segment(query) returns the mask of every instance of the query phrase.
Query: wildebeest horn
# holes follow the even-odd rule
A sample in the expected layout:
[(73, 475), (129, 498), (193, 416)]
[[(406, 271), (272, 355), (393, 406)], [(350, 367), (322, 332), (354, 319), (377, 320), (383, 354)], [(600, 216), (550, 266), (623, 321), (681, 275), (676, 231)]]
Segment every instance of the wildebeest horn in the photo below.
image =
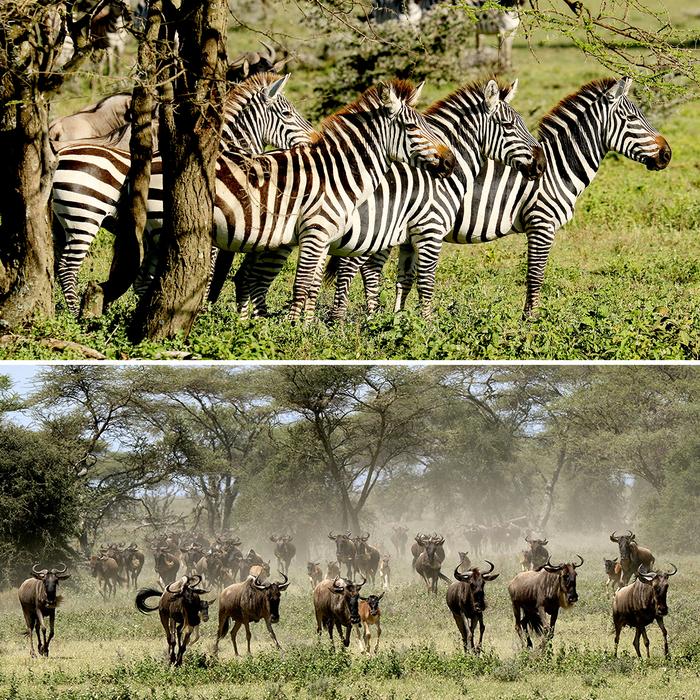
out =
[(202, 576), (197, 574), (194, 575), (189, 577), (188, 578), (187, 585), (191, 587), (195, 586), (201, 582), (202, 580)]
[(573, 564), (572, 562), (572, 565), (574, 569), (578, 568), (584, 563), (584, 559), (579, 555), (577, 554), (576, 556), (580, 559), (580, 563), (578, 564)]
[(461, 574), (459, 571), (459, 565), (455, 568), (454, 573), (454, 578), (459, 581), (465, 582), (466, 581), (470, 579), (471, 573), (467, 574)]
[(39, 570), (36, 568), (40, 565), (36, 564), (32, 567), (32, 574), (35, 576), (39, 578), (43, 578), (48, 573), (48, 569), (43, 569)]
[(336, 537), (333, 533), (333, 531), (330, 531), (328, 535), (329, 538), (333, 540), (335, 540), (337, 536)]
[(548, 539), (545, 539), (541, 541), (542, 546), (543, 545), (547, 545), (548, 543)]
[(64, 568), (60, 569), (54, 569), (53, 572), (57, 574), (62, 574), (66, 572), (67, 571), (67, 567), (65, 563), (62, 563), (58, 566), (62, 566)]
[(359, 590), (364, 586), (366, 582), (366, 579), (363, 575), (363, 579), (362, 583), (353, 585)]
[(490, 569), (487, 571), (481, 573), (490, 574), (494, 569), (495, 568), (494, 564), (490, 561), (488, 560), (484, 560), (488, 565), (489, 563)]
[(253, 585), (256, 589), (261, 590), (266, 590), (269, 586), (270, 584), (265, 585), (259, 581), (259, 576), (256, 576), (254, 580), (253, 581)]
[(385, 593), (384, 591), (383, 593), (378, 596), (377, 599), (378, 601), (382, 599), (384, 597)]
[(551, 559), (552, 558), (548, 557), (547, 562), (540, 568), (543, 568), (550, 573), (555, 573), (561, 570), (563, 564), (555, 565), (551, 564)]
[(618, 542), (619, 538), (616, 537), (616, 531), (612, 531), (614, 532), (610, 535), (610, 540), (614, 542)]
[(531, 539), (528, 534), (527, 536), (526, 534), (525, 538), (524, 538), (527, 543), (531, 543), (532, 540)]
[(676, 574), (678, 570), (675, 564), (671, 563), (670, 563), (672, 567), (673, 565), (674, 571), (672, 572), (666, 572), (667, 577), (668, 576), (671, 576)]
[(276, 57), (276, 53), (275, 49), (265, 42), (261, 40), (260, 42), (267, 51), (268, 55), (267, 57), (270, 63), (274, 62)]
[(194, 593), (199, 595), (203, 595), (207, 594), (211, 592), (211, 589), (195, 588), (190, 588), (190, 590)]
[(289, 585), (289, 579), (283, 572), (279, 571), (278, 572), (282, 577), (283, 575), (284, 581), (282, 582), (277, 584), (280, 591), (283, 591), (287, 589)]
[(338, 586), (337, 582), (340, 577), (336, 576), (333, 581), (332, 588), (333, 592), (340, 593), (344, 591), (344, 587)]
[(643, 570), (645, 564), (640, 564), (636, 573), (638, 579), (641, 579), (647, 582), (651, 581), (657, 576), (657, 572), (647, 572)]
[(628, 530), (628, 536), (630, 537), (634, 537), (634, 533), (630, 530)]

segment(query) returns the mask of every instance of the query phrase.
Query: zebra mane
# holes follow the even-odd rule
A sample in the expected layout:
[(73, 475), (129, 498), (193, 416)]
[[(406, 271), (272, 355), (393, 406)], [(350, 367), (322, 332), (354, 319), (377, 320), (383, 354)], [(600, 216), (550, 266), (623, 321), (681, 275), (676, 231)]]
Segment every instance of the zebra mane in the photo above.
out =
[(546, 132), (548, 126), (550, 130), (557, 130), (560, 126), (563, 112), (582, 113), (616, 83), (615, 78), (605, 78), (592, 81), (584, 85), (575, 92), (564, 98), (541, 118), (539, 126), (538, 136), (541, 140)]
[[(450, 108), (459, 106), (459, 102), (465, 98), (475, 97), (483, 101), (485, 87), (489, 79), (473, 81), (458, 88), (447, 96), (431, 104), (423, 113), (426, 116), (430, 116)], [(501, 81), (494, 78), (498, 85), (500, 93), (500, 98), (504, 99), (511, 87), (511, 84), (503, 84)]]
[[(379, 85), (374, 85), (366, 90), (353, 102), (342, 107), (334, 113), (323, 119), (315, 136), (312, 137), (312, 143), (316, 143), (323, 139), (324, 135), (343, 125), (343, 116), (368, 112), (379, 108), (382, 104), (379, 94)], [(398, 97), (410, 105), (415, 98), (415, 88), (412, 83), (401, 79), (393, 79), (385, 83), (391, 86)]]
[(249, 77), (245, 80), (232, 86), (228, 93), (225, 103), (225, 109), (228, 115), (233, 115), (244, 108), (252, 97), (257, 94), (283, 76), (270, 72), (260, 72)]

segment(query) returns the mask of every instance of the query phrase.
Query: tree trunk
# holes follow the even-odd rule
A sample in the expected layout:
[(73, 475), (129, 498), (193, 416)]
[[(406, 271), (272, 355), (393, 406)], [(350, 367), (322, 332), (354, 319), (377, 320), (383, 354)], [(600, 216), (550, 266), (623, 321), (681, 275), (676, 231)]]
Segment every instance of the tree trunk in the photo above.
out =
[(0, 199), (0, 318), (10, 327), (15, 327), (37, 316), (54, 316), (54, 306), (52, 297), (54, 276), (54, 255), (51, 214), (49, 207), (52, 178), (57, 163), (48, 142), (48, 105), (31, 83), (20, 84), (20, 79), (15, 79), (15, 99), (0, 105), (0, 180), (3, 184), (3, 193)]
[(225, 50), (225, 31), (228, 6), (226, 0), (182, 0), (177, 27), (180, 43), (180, 57), (186, 72), (177, 77), (174, 88), (174, 101), (164, 102), (161, 114), (161, 152), (163, 159), (164, 209), (164, 226), (159, 246), (159, 259), (153, 283), (138, 305), (130, 330), (131, 338), (137, 342), (146, 337), (157, 340), (189, 333), (206, 292), (209, 270), (215, 184), (215, 168), (219, 145), (224, 94)]
[(100, 284), (90, 283), (83, 299), (83, 313), (87, 316), (100, 316), (108, 305), (125, 293), (134, 282), (144, 259), (144, 231), (147, 220), (148, 195), (150, 186), (153, 145), (152, 131), (153, 93), (157, 70), (158, 40), (161, 30), (162, 0), (150, 0), (145, 35), (138, 48), (138, 68), (141, 82), (134, 87), (131, 106), (133, 117), (130, 143), (131, 165), (120, 196), (116, 218), (114, 253), (108, 280)]
[(554, 498), (554, 492), (560, 476), (566, 462), (566, 447), (562, 446), (559, 451), (557, 459), (557, 465), (549, 481), (545, 487), (545, 495), (546, 499), (544, 512), (540, 521), (539, 527), (539, 531), (543, 532), (549, 520), (553, 506)]

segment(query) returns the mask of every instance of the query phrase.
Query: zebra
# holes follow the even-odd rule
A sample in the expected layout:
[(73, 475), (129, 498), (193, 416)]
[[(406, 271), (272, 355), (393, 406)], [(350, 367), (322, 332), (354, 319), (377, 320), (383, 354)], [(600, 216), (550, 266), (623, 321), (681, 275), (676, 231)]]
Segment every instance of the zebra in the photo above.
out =
[[(523, 182), (510, 167), (488, 161), (479, 173), (474, 186), (463, 199), (454, 226), (445, 238), (446, 242), (461, 244), (489, 242), (513, 233), (525, 233), (527, 237), (527, 289), (523, 318), (532, 317), (538, 305), (545, 268), (556, 231), (572, 219), (577, 199), (593, 180), (606, 153), (611, 150), (645, 165), (648, 170), (658, 171), (668, 167), (672, 153), (669, 144), (628, 96), (632, 80), (623, 76), (619, 81), (609, 78), (592, 81), (561, 101), (540, 121), (539, 138), (548, 162), (547, 170), (538, 182)], [(377, 308), (381, 271), (390, 251), (384, 251), (371, 257), (361, 266), (368, 309), (371, 313)], [(400, 250), (395, 311), (403, 309), (415, 272), (415, 255), (410, 246), (403, 243)], [(349, 287), (349, 280), (344, 280), (344, 295)], [(336, 298), (336, 304), (341, 306), (343, 301)]]
[[(546, 167), (542, 149), (527, 129), (521, 117), (510, 105), (517, 89), (517, 80), (509, 87), (500, 87), (495, 80), (465, 85), (430, 107), (425, 113), (426, 119), (441, 140), (449, 143), (460, 165), (450, 177), (437, 180), (424, 170), (404, 163), (393, 164), (370, 197), (356, 208), (343, 235), (329, 247), (332, 256), (350, 256), (359, 261), (366, 259), (366, 254), (394, 246), (406, 240), (407, 232), (419, 255), (419, 288), (425, 313), (429, 316), (436, 267), (443, 238), (453, 225), (459, 206), (487, 158), (511, 165), (525, 179), (539, 178)], [(264, 301), (268, 286), (284, 259), (283, 253), (273, 256), (269, 254), (247, 271), (247, 279), (237, 287), (243, 311), (250, 295), (254, 314), (261, 315), (265, 313)], [(342, 284), (338, 283), (338, 296), (342, 298)], [(353, 263), (342, 261), (352, 267)]]
[(299, 245), (299, 251), (289, 319), (294, 323), (304, 314), (307, 322), (311, 317), (328, 247), (342, 236), (355, 207), (368, 198), (393, 160), (413, 161), (441, 177), (449, 175), (455, 164), (455, 157), (450, 148), (440, 140), (426, 120), (414, 107), (422, 88), (398, 79), (369, 88), (354, 102), (324, 120), (319, 133), (310, 146), (299, 146), (288, 151), (267, 154), (253, 158), (220, 158), (218, 162), (215, 211), (215, 244), (223, 250), (251, 252)]
[[(115, 214), (120, 193), (130, 166), (130, 153), (94, 144), (75, 143), (61, 149), (58, 154), (58, 164), (53, 184), (53, 204), (54, 212), (65, 233), (65, 246), (59, 255), (58, 276), (68, 308), (74, 315), (78, 313), (77, 277), (79, 269), (96, 234), (107, 218)], [(313, 131), (311, 124), (300, 115), (282, 93), (289, 76), (282, 77), (269, 73), (260, 73), (233, 87), (228, 94), (225, 106), (222, 146), (225, 152), (235, 153), (235, 149), (243, 149), (252, 154), (263, 152), (267, 144), (282, 148), (310, 142)], [(148, 206), (149, 226), (162, 219), (162, 161), (157, 153), (152, 160), (152, 175)]]

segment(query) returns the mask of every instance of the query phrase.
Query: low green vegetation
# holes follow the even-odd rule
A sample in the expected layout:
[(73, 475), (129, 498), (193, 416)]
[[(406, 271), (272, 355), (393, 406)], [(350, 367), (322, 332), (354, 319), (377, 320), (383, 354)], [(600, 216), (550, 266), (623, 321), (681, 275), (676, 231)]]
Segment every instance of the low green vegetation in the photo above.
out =
[[(382, 602), (383, 622), (379, 654), (363, 655), (354, 634), (349, 650), (331, 649), (327, 636), (317, 641), (310, 588), (299, 560), (292, 567), (292, 586), (283, 597), (276, 633), (285, 651), (276, 653), (263, 624), (253, 625), (252, 656), (235, 659), (229, 639), (223, 640), (218, 659), (211, 655), (216, 627), (216, 605), (181, 669), (169, 669), (165, 655), (165, 638), (156, 614), (143, 618), (133, 607), (133, 594), (122, 590), (114, 601), (103, 603), (90, 576), (76, 573), (64, 589), (65, 600), (59, 609), (51, 658), (30, 659), (19, 606), (13, 590), (0, 594), (0, 612), (5, 623), (0, 631), (0, 697), (16, 700), (205, 700), (223, 698), (277, 700), (286, 698), (345, 699), (501, 698), (505, 700), (573, 699), (590, 700), (638, 700), (641, 691), (673, 700), (689, 700), (700, 695), (700, 640), (695, 622), (699, 613), (695, 582), (700, 571), (700, 559), (673, 555), (680, 572), (670, 582), (668, 628), (672, 657), (664, 659), (659, 628), (649, 628), (652, 659), (636, 660), (632, 646), (632, 630), (623, 631), (619, 658), (614, 657), (609, 595), (603, 584), (602, 558), (613, 550), (586, 547), (580, 552), (587, 561), (579, 571), (579, 604), (561, 614), (552, 648), (532, 653), (521, 651), (513, 625), (506, 584), (517, 571), (516, 555), (494, 556), (501, 577), (487, 586), (485, 649), (480, 656), (462, 654), (460, 637), (444, 601), (444, 583), (435, 599), (411, 575), (408, 559), (394, 562), (396, 580)], [(149, 556), (140, 585), (153, 584)], [(572, 543), (566, 552), (579, 550)]]

